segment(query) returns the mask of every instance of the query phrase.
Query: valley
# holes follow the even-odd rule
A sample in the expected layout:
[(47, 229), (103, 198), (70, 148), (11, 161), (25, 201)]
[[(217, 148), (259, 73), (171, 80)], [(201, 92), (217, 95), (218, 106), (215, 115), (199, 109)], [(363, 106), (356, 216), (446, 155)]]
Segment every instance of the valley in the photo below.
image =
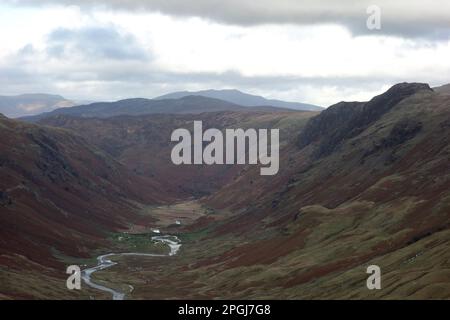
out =
[[(138, 253), (152, 256), (122, 254), (104, 257), (117, 264), (91, 273), (91, 282), (124, 294), (126, 299), (450, 299), (450, 100), (448, 94), (434, 91), (427, 84), (401, 83), (367, 102), (341, 102), (323, 111), (225, 110), (183, 114), (115, 114), (84, 116), (71, 111), (34, 118), (32, 123), (1, 118), (1, 193), (0, 299), (24, 298), (111, 299), (111, 293), (84, 285), (80, 291), (65, 289), (65, 265), (80, 264), (85, 271), (98, 265), (97, 257), (111, 253)], [(194, 121), (202, 121), (205, 128), (275, 128), (280, 130), (279, 171), (275, 176), (260, 176), (260, 165), (216, 165), (176, 166), (170, 160), (170, 133), (177, 128), (192, 128)], [(368, 291), (366, 267), (373, 264), (380, 266), (382, 273), (382, 290)], [(153, 237), (175, 235), (182, 245), (175, 255), (169, 255), (170, 247)]]

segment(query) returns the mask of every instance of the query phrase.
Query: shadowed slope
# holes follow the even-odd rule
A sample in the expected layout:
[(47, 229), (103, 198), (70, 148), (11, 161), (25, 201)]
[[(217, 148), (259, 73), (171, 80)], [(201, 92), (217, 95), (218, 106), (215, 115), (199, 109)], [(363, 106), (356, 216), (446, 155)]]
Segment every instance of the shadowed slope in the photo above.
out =
[(2, 178), (0, 182), (0, 225), (1, 233), (0, 259), (3, 265), (15, 266), (19, 254), (36, 263), (51, 266), (57, 266), (58, 262), (54, 255), (55, 252), (75, 256), (87, 256), (88, 251), (99, 246), (107, 231), (120, 229), (137, 220), (138, 202), (147, 203), (158, 203), (169, 197), (160, 188), (159, 184), (149, 179), (137, 176), (109, 156), (90, 144), (83, 138), (65, 130), (27, 124), (4, 118), (0, 118), (0, 173)]

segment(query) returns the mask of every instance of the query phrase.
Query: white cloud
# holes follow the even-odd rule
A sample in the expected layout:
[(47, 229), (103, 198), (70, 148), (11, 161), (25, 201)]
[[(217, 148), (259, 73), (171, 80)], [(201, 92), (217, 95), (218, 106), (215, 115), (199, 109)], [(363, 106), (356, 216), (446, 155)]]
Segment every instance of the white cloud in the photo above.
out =
[(173, 90), (219, 88), (236, 88), (271, 97), (327, 105), (343, 100), (366, 100), (395, 82), (406, 81), (429, 82), (433, 85), (449, 82), (450, 66), (450, 41), (384, 36), (354, 36), (343, 26), (336, 24), (301, 25), (295, 24), (229, 25), (197, 17), (170, 16), (155, 12), (139, 12), (119, 11), (101, 8), (85, 11), (75, 6), (15, 7), (0, 5), (0, 22), (0, 85), (4, 95), (34, 91), (54, 92), (73, 98), (108, 100), (136, 96), (153, 97)]
[(109, 8), (122, 11), (126, 10), (134, 12), (139, 11), (159, 12), (178, 17), (199, 17), (221, 23), (240, 25), (281, 24), (287, 23), (300, 25), (337, 23), (345, 26), (356, 33), (372, 33), (366, 28), (367, 6), (376, 5), (381, 8), (383, 17), (383, 28), (378, 33), (403, 35), (415, 37), (419, 36), (440, 37), (440, 32), (450, 29), (450, 22), (448, 18), (448, 12), (450, 12), (450, 3), (446, 0), (433, 0), (432, 4), (422, 0), (378, 0), (374, 2), (370, 0), (342, 0), (338, 1), (332, 0), (257, 0), (191, 0), (187, 1), (171, 0), (6, 0), (6, 2), (18, 5), (67, 4), (74, 4), (87, 9), (99, 8), (104, 9)]

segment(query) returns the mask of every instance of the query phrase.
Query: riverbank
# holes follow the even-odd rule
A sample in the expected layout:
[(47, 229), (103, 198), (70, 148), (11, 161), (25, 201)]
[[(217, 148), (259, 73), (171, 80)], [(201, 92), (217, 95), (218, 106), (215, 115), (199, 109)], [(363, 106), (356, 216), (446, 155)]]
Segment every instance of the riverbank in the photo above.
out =
[[(118, 264), (118, 262), (111, 261), (113, 257), (135, 256), (142, 257), (151, 257), (153, 258), (158, 257), (173, 256), (177, 254), (181, 246), (181, 243), (177, 236), (170, 235), (164, 235), (160, 236), (154, 236), (150, 239), (157, 243), (161, 243), (168, 246), (170, 250), (168, 254), (159, 254), (130, 252), (122, 253), (108, 253), (97, 257), (97, 265), (93, 267), (82, 270), (81, 276), (84, 283), (90, 287), (107, 293), (111, 294), (113, 300), (122, 300), (126, 297), (126, 292), (120, 291), (110, 287), (97, 283), (93, 278), (93, 274), (98, 271), (104, 270), (112, 267)], [(133, 290), (133, 286), (129, 284), (129, 289)]]

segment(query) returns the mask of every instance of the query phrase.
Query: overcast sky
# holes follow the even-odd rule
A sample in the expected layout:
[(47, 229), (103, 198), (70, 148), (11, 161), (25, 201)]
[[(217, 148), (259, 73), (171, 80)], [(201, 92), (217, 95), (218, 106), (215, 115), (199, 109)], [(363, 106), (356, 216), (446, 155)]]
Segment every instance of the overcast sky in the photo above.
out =
[[(409, 81), (426, 82), (434, 86), (450, 82), (450, 1), (386, 0), (360, 1), (240, 0), (207, 0), (89, 1), (85, 0), (73, 1), (6, 0), (0, 2), (0, 95), (41, 92), (59, 94), (72, 99), (95, 100), (114, 100), (131, 97), (154, 97), (171, 91), (232, 88), (272, 98), (311, 103), (326, 106), (342, 100), (366, 100), (398, 82)], [(368, 5), (377, 5), (381, 10), (381, 30), (369, 30), (366, 26)]]

